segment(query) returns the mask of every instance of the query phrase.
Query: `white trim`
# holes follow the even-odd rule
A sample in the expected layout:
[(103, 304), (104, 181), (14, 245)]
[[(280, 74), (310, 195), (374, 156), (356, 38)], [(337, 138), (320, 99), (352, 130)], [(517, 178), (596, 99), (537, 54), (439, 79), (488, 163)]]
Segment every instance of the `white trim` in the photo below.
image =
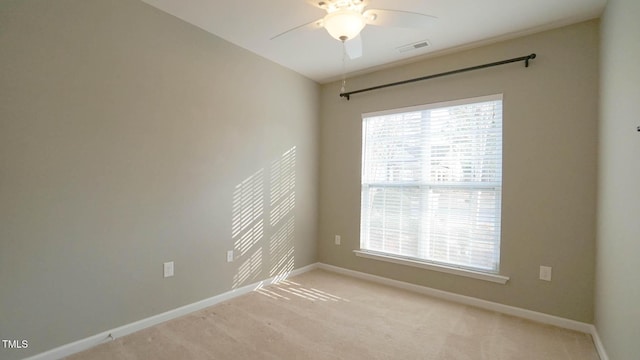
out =
[(248, 285), (190, 304), (159, 314), (88, 337), (50, 350), (25, 359), (23, 360), (54, 360), (66, 357), (112, 340), (167, 321), (217, 304), (251, 292), (262, 287), (267, 286), (293, 276), (299, 275), (317, 268), (319, 264), (316, 263), (255, 283)]
[(364, 119), (372, 117), (383, 116), (393, 114), (398, 114), (410, 112), (421, 111), (435, 109), (443, 107), (450, 107), (454, 106), (478, 103), (492, 101), (503, 100), (503, 96), (502, 92), (497, 94), (494, 94), (469, 98), (458, 99), (428, 104), (412, 106), (401, 108), (386, 110), (364, 113), (360, 116)]
[(345, 275), (370, 281), (407, 290), (446, 300), (518, 317), (534, 321), (584, 333), (591, 334), (594, 325), (573, 320), (529, 310), (462, 295), (418, 285), (351, 270), (322, 263), (317, 265), (321, 269)]
[(601, 360), (609, 360), (602, 342), (594, 325), (519, 308), (417, 285), (321, 263), (314, 263), (282, 275), (226, 292), (198, 302), (184, 306), (126, 325), (79, 340), (30, 357), (24, 360), (54, 360), (63, 358), (115, 339), (158, 324), (251, 292), (257, 289), (277, 282), (318, 268), (345, 275), (408, 290), (446, 300), (502, 313), (581, 332), (591, 334), (597, 351)]
[(433, 263), (429, 263), (416, 260), (372, 252), (364, 250), (354, 250), (354, 252), (357, 256), (372, 259), (410, 266), (457, 275), (502, 284), (506, 284), (510, 278), (504, 275), (485, 273), (461, 268), (457, 268)]
[(590, 331), (595, 346), (599, 356), (601, 360), (609, 360), (609, 358), (606, 352), (603, 344), (595, 326), (592, 325), (591, 332)]

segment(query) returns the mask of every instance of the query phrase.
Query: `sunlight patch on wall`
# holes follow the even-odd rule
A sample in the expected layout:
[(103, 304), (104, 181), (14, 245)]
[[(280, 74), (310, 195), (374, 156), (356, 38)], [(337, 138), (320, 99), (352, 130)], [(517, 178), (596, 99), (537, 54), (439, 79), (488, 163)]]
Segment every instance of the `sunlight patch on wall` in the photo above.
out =
[(236, 288), (244, 284), (252, 282), (259, 279), (261, 273), (263, 257), (263, 253), (262, 248), (258, 248), (252, 255), (241, 264), (233, 280), (233, 288)]
[(256, 220), (261, 219), (264, 212), (264, 171), (261, 169), (237, 185), (234, 191), (233, 200), (232, 238), (235, 238)]
[[(235, 187), (233, 196), (232, 223), (232, 236), (234, 243), (234, 255), (240, 259), (255, 247), (259, 245), (260, 240), (264, 237), (264, 171), (260, 170), (247, 178)], [(252, 253), (250, 257), (242, 262), (233, 280), (233, 288), (236, 288), (249, 281), (257, 278), (261, 271), (263, 258), (262, 246)]]
[(280, 159), (272, 163), (270, 174), (270, 224), (273, 228), (274, 232), (270, 238), (269, 247), (269, 253), (271, 262), (271, 266), (269, 270), (269, 276), (275, 276), (285, 274), (293, 270), (295, 266), (295, 259), (294, 254), (295, 250), (294, 243), (295, 218), (294, 214), (295, 202), (295, 172), (296, 148), (292, 147), (282, 155)]
[(255, 245), (263, 238), (264, 234), (264, 226), (263, 221), (264, 220), (260, 219), (247, 231), (242, 234), (234, 243), (234, 249), (237, 257), (239, 254), (240, 256), (244, 255)]
[(272, 265), (270, 269), (269, 275), (272, 276), (290, 272), (294, 269), (294, 218), (292, 217), (286, 221), (270, 239), (269, 248), (270, 257), (272, 260)]
[[(236, 273), (233, 278), (232, 288), (237, 288), (248, 283), (267, 276), (283, 278), (295, 268), (295, 247), (294, 243), (295, 223), (295, 210), (296, 152), (295, 146), (284, 152), (277, 160), (271, 163), (268, 175), (261, 169), (245, 179), (235, 187), (233, 195), (232, 214), (232, 236), (235, 260), (240, 263)], [(267, 204), (266, 196), (270, 197)]]
[(270, 204), (271, 208), (270, 219), (270, 224), (275, 227), (280, 221), (291, 213), (295, 206), (295, 172), (296, 148), (293, 147), (282, 155), (280, 159), (272, 163), (270, 181), (271, 185), (270, 192)]

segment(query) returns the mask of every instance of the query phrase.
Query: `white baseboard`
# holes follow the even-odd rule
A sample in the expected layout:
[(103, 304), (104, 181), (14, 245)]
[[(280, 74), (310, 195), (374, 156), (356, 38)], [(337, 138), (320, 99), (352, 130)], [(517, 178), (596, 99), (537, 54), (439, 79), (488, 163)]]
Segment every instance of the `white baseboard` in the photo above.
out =
[(338, 267), (331, 265), (321, 263), (317, 266), (322, 269), (358, 278), (399, 288), (462, 304), (481, 308), (534, 321), (590, 334), (593, 325), (542, 313), (471, 297), (400, 281)]
[(467, 296), (422, 286), (369, 274), (339, 267), (322, 263), (318, 263), (316, 267), (329, 271), (353, 277), (378, 283), (403, 289), (462, 304), (473, 306), (480, 308), (526, 319), (563, 328), (586, 333), (591, 335), (597, 352), (601, 360), (609, 360), (602, 342), (594, 325), (551, 315), (502, 304)]
[(187, 305), (107, 331), (61, 346), (25, 359), (26, 360), (56, 360), (91, 348), (95, 346), (138, 331), (167, 321), (217, 304), (251, 292), (257, 289), (312, 270), (317, 268), (319, 264), (315, 263), (253, 284), (248, 285)]
[(132, 323), (79, 340), (30, 357), (24, 360), (56, 360), (91, 348), (95, 346), (178, 317), (194, 312), (251, 292), (261, 287), (270, 285), (277, 282), (318, 268), (337, 273), (374, 282), (399, 288), (454, 302), (477, 307), (538, 322), (586, 333), (591, 335), (601, 360), (609, 360), (595, 326), (590, 324), (524, 309), (466, 296), (373, 275), (322, 263), (315, 263), (278, 276), (223, 293), (201, 301), (187, 305)]
[(595, 326), (592, 325), (591, 334), (593, 341), (597, 351), (600, 358), (600, 360), (609, 360), (609, 358), (606, 352), (603, 344)]

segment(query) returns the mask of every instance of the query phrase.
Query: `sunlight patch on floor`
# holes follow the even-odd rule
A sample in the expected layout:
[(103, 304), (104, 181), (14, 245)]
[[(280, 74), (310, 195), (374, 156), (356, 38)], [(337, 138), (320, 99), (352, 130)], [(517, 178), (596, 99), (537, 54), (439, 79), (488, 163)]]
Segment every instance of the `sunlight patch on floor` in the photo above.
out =
[(349, 302), (349, 300), (345, 298), (311, 287), (305, 287), (298, 283), (288, 280), (283, 280), (268, 287), (260, 288), (255, 291), (273, 299), (277, 299), (290, 300), (289, 296), (293, 296), (305, 299), (310, 301), (335, 302), (341, 301), (345, 302)]

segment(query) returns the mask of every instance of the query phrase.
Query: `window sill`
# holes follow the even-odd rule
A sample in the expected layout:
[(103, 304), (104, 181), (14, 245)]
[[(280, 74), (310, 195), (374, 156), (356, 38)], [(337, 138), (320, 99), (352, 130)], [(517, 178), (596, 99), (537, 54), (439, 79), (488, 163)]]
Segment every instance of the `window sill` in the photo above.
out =
[(389, 262), (404, 265), (422, 268), (435, 271), (482, 280), (502, 284), (506, 284), (510, 278), (509, 277), (497, 274), (493, 274), (459, 268), (451, 267), (443, 265), (419, 261), (400, 257), (372, 252), (364, 250), (354, 250), (354, 252), (357, 256), (377, 260)]

